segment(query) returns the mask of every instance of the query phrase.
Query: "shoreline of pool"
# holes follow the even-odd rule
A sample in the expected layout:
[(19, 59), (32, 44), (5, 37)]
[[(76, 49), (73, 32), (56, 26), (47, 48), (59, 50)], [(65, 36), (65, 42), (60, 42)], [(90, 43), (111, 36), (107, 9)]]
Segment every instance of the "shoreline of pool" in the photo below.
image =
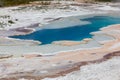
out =
[[(46, 27), (46, 24), (41, 26), (39, 26), (40, 23), (31, 24), (31, 25), (25, 27), (15, 28), (7, 30), (2, 30), (0, 31), (2, 35), (0, 35), (0, 37), (6, 37), (11, 38), (9, 36), (24, 35), (32, 33), (41, 29), (60, 29), (58, 28), (62, 29), (60, 28), (66, 28), (78, 25), (83, 25), (90, 24), (90, 22), (86, 21), (82, 21), (80, 20), (80, 23), (78, 24), (68, 25), (64, 25), (64, 27), (59, 26), (54, 28), (55, 27), (50, 26), (52, 27)], [(95, 14), (91, 14), (76, 16), (66, 17), (60, 18), (64, 21), (66, 19), (70, 19), (68, 18), (72, 19), (73, 18), (74, 19), (75, 18), (79, 20), (79, 19), (84, 19), (89, 18), (96, 16), (108, 16), (109, 13), (103, 13), (105, 14), (101, 13), (97, 13)], [(51, 25), (52, 24), (50, 23), (55, 24), (57, 23), (55, 21), (58, 21), (57, 24), (59, 21), (60, 20), (56, 20), (54, 21), (53, 21), (47, 24), (47, 25)], [(16, 40), (20, 40), (22, 39), (18, 39), (12, 38), (11, 39)], [(4, 34), (5, 33), (7, 34)]]
[[(20, 41), (26, 44), (28, 41), (28, 45), (32, 45), (30, 46), (26, 46), (23, 44), (21, 45), (17, 44), (19, 45), (15, 44), (17, 45), (0, 46), (1, 48), (1, 49), (0, 51), (5, 53), (9, 53), (7, 52), (14, 54), (15, 56), (14, 51), (15, 50), (11, 50), (16, 48), (16, 47), (20, 49), (17, 53), (19, 54), (17, 55), (22, 54), (29, 54), (33, 53), (37, 54), (50, 55), (55, 54), (61, 52), (65, 52), (75, 50), (73, 51), (77, 50), (82, 49), (80, 50), (84, 49), (82, 50), (86, 49), (86, 50), (90, 48), (92, 49), (93, 48), (100, 48), (98, 47), (103, 46), (97, 42), (93, 39), (92, 38), (90, 39), (84, 39), (81, 41), (71, 41), (73, 42), (73, 45), (70, 45), (70, 46), (64, 45), (60, 45), (53, 42), (53, 43), (45, 45), (37, 45), (42, 43), (41, 42), (30, 40), (22, 40), (18, 39), (8, 38), (8, 40), (12, 40), (14, 42), (16, 39), (18, 42), (16, 42), (14, 43), (19, 43), (19, 42)], [(95, 16), (103, 16), (103, 14), (92, 14), (92, 15), (84, 16), (86, 17), (82, 16), (83, 17), (79, 16), (81, 19), (91, 17), (93, 17), (93, 15)], [(106, 41), (110, 42), (108, 41), (114, 40), (114, 39), (115, 38), (106, 40)], [(105, 17), (107, 15), (108, 17), (108, 14), (104, 14)], [(24, 32), (24, 35), (29, 34), (27, 33), (25, 34)], [(78, 16), (74, 16), (77, 17), (78, 19)], [(68, 44), (69, 45), (69, 42), (68, 40)], [(32, 27), (33, 29), (35, 28), (33, 27)], [(104, 33), (103, 36), (105, 35), (106, 36)], [(4, 49), (2, 49), (3, 48), (4, 46)], [(24, 50), (27, 49), (29, 50)], [(106, 27), (108, 27), (107, 25)], [(104, 39), (106, 39), (105, 37)], [(77, 42), (79, 42), (77, 43), (75, 42)], [(47, 52), (46, 50), (47, 48)], [(24, 27), (23, 28), (24, 30)], [(63, 42), (64, 44), (64, 41)], [(32, 46), (33, 45), (35, 46)], [(75, 43), (75, 45), (74, 44)]]
[[(2, 52), (9, 54), (16, 54), (13, 49), (17, 47), (19, 48), (19, 51), (16, 53), (21, 54), (28, 54), (35, 53), (39, 54), (40, 53), (44, 55), (44, 54), (48, 53), (48, 55), (52, 53), (57, 53), (61, 51), (65, 51), (74, 50), (79, 48), (81, 49), (85, 49), (85, 48), (87, 49), (93, 47), (100, 47), (101, 45), (102, 44), (98, 44), (96, 41), (92, 41), (92, 39), (90, 39), (90, 43), (88, 44), (91, 44), (86, 46), (84, 45), (80, 46), (79, 44), (81, 44), (81, 40), (80, 43), (76, 43), (79, 45), (68, 46), (64, 46), (52, 44), (43, 45), (39, 45), (41, 46), (38, 45), (42, 43), (38, 41), (28, 40), (24, 40), (18, 39), (8, 38), (8, 36), (19, 35), (25, 35), (35, 31), (40, 29), (44, 29), (43, 24), (41, 25), (40, 23), (36, 23), (34, 24), (32, 24), (28, 26), (19, 28), (15, 28), (6, 30), (1, 30), (0, 33), (5, 35), (5, 38), (3, 35), (1, 36), (5, 41), (5, 43), (7, 43), (6, 39), (7, 40), (9, 41), (7, 42), (13, 42), (10, 45), (8, 44), (1, 46), (0, 45), (1, 49), (1, 53), (4, 53)], [(59, 21), (61, 19), (71, 18), (74, 17), (72, 18), (83, 19), (88, 18), (96, 16), (111, 16), (115, 17), (119, 15), (115, 15), (119, 13), (119, 11), (114, 12), (114, 13), (107, 11), (103, 12), (105, 13), (98, 11), (97, 13), (91, 12), (93, 13), (89, 13), (85, 14), (87, 13), (77, 16), (79, 15), (75, 16), (77, 15), (73, 16), (74, 15), (67, 17), (63, 17), (59, 19), (57, 18), (59, 17), (55, 18), (55, 21)], [(85, 41), (89, 41), (89, 39), (85, 39)], [(83, 25), (85, 25), (86, 22), (82, 24)], [(37, 26), (39, 25), (40, 25), (38, 29), (38, 27), (35, 27)], [(67, 27), (72, 27), (70, 26), (64, 26)], [(28, 31), (27, 33), (23, 31)], [(83, 43), (85, 43), (84, 41), (83, 39)], [(75, 42), (77, 41), (73, 41), (73, 43)], [(61, 27), (56, 27), (59, 28)], [(4, 41), (0, 41), (3, 42), (4, 42)], [(90, 45), (93, 44), (95, 45)], [(25, 50), (28, 49), (30, 50)], [(44, 25), (46, 25), (45, 23)], [(33, 25), (37, 25), (35, 26)], [(17, 30), (19, 31), (16, 31)], [(29, 31), (30, 29), (30, 32)]]

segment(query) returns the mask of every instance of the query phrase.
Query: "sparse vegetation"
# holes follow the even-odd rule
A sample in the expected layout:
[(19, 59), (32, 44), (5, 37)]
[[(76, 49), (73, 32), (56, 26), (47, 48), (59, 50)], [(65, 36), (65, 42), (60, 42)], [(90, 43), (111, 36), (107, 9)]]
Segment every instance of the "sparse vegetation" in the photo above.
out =
[(8, 20), (8, 23), (13, 24), (15, 23), (11, 20)]
[(10, 15), (1, 15), (0, 18), (1, 22), (0, 20), (0, 28), (3, 28), (7, 26), (11, 26), (12, 24), (16, 24), (14, 23), (18, 21), (18, 19), (12, 19)]
[[(23, 4), (29, 4), (30, 2), (37, 1), (43, 1), (41, 2), (40, 3), (40, 4), (45, 5), (49, 5), (51, 3), (49, 2), (45, 2), (48, 1), (55, 1), (53, 0), (0, 0), (0, 7), (7, 6), (11, 6)], [(106, 2), (110, 2), (115, 0), (85, 0), (85, 2), (94, 1), (98, 1), (102, 2), (102, 1)], [(61, 0), (57, 0), (59, 1)], [(74, 1), (76, 0), (72, 0)], [(67, 1), (68, 1), (69, 0), (67, 0)]]
[(1, 6), (9, 6), (22, 4), (27, 4), (28, 2), (28, 0), (0, 0)]
[(106, 2), (110, 2), (114, 0), (94, 0), (97, 1), (104, 2), (102, 1)]
[[(0, 0), (0, 5), (1, 7), (6, 6), (11, 6), (23, 4), (27, 4), (33, 1), (52, 1), (50, 0)], [(50, 4), (48, 3), (44, 2), (41, 4)]]

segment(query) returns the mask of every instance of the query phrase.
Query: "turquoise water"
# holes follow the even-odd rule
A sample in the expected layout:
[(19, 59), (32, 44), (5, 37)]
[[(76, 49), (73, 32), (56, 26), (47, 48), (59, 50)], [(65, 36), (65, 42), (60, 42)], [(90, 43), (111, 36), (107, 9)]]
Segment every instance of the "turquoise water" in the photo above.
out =
[(45, 29), (39, 30), (30, 34), (17, 36), (10, 36), (11, 38), (15, 38), (29, 40), (36, 40), (42, 42), (42, 44), (49, 44), (54, 41), (65, 40), (70, 40), (79, 41), (85, 38), (90, 38), (93, 36), (89, 33), (96, 31), (97, 31), (101, 28), (112, 24), (116, 24), (120, 23), (120, 18), (116, 18), (107, 16), (96, 16), (94, 17), (85, 19), (81, 19), (84, 21), (88, 21), (92, 23), (91, 24), (81, 25), (70, 27), (58, 29)]

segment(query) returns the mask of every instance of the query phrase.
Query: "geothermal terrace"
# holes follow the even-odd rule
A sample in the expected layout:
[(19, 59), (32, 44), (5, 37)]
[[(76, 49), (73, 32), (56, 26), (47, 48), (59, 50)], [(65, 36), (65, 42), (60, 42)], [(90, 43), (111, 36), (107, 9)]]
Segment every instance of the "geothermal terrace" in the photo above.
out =
[[(100, 29), (99, 31), (90, 33), (95, 37), (89, 39), (85, 39), (81, 42), (73, 41), (56, 41), (52, 43), (51, 44), (38, 46), (42, 42), (30, 40), (23, 40), (10, 38), (7, 36), (20, 35), (25, 35), (31, 33), (39, 28), (43, 29), (45, 28), (41, 26), (43, 25), (48, 25), (54, 21), (73, 16), (88, 17), (89, 14), (89, 16), (100, 15), (105, 15), (112, 16), (116, 17), (116, 13), (118, 17), (119, 15), (120, 9), (118, 5), (120, 4), (115, 5), (111, 3), (109, 5), (107, 4), (90, 4), (86, 7), (81, 4), (77, 5), (69, 3), (67, 6), (70, 7), (66, 9), (66, 5), (65, 4), (63, 8), (59, 7), (54, 9), (49, 9), (46, 11), (39, 6), (33, 7), (35, 6), (21, 6), (4, 8), (0, 8), (1, 23), (0, 38), (0, 80), (81, 80), (79, 79), (86, 80), (91, 80), (89, 79), (96, 80), (120, 80), (119, 73), (120, 75), (120, 56), (120, 24), (110, 25)], [(86, 24), (83, 22), (81, 22), (81, 24)], [(63, 27), (70, 26), (68, 25), (67, 25)], [(37, 9), (38, 10), (33, 10), (33, 9)], [(74, 23), (72, 22), (72, 24), (76, 24)], [(84, 44), (84, 46), (80, 46)], [(55, 28), (59, 28), (59, 25), (58, 27)], [(15, 24), (10, 24), (13, 23)]]

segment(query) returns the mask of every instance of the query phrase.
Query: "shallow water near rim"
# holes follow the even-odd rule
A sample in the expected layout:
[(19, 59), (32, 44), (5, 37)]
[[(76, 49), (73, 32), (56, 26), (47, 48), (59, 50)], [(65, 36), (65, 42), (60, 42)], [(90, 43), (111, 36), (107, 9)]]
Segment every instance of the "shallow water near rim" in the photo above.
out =
[(42, 42), (42, 46), (44, 44), (49, 44), (54, 41), (67, 40), (79, 41), (85, 38), (90, 38), (93, 36), (89, 33), (96, 31), (97, 31), (101, 28), (106, 26), (116, 24), (120, 24), (120, 18), (118, 18), (107, 16), (94, 16), (94, 17), (83, 19), (81, 20), (83, 21), (87, 21), (91, 22), (91, 24), (81, 25), (74, 26), (65, 28), (55, 29), (44, 29), (36, 31), (30, 34), (17, 36), (9, 36), (12, 38), (22, 39), (29, 40), (36, 40)]

